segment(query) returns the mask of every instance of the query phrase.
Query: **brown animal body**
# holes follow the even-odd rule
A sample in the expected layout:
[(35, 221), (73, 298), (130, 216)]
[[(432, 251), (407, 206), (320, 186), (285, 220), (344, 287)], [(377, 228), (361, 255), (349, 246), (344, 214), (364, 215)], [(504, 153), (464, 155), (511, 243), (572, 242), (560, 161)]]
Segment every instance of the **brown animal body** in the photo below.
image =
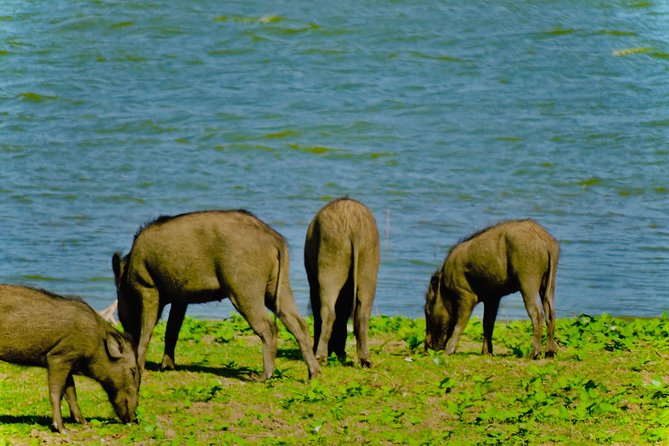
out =
[(304, 258), (310, 289), (310, 299), (315, 323), (314, 350), (317, 360), (324, 362), (333, 351), (342, 362), (346, 359), (345, 346), (347, 334), (347, 324), (349, 317), (353, 316), (358, 358), (362, 366), (368, 367), (370, 363), (368, 344), (368, 326), (377, 283), (377, 276), (379, 264), (379, 236), (375, 220), (371, 212), (362, 204), (352, 199), (342, 198), (329, 203), (318, 212), (309, 226), (306, 237)]
[(554, 292), (559, 254), (559, 244), (543, 227), (531, 220), (516, 220), (501, 223), (474, 234), (451, 249), (442, 267), (433, 275), (426, 296), (425, 312), (426, 318), (426, 348), (441, 350), (445, 348), (448, 355), (454, 353), (460, 336), (466, 326), (475, 305), (482, 301), (484, 305), (484, 340), (482, 352), (492, 354), (492, 335), (500, 300), (503, 296), (520, 291), (533, 327), (531, 358), (540, 357), (542, 346), (542, 310), (536, 298), (540, 295), (547, 329), (546, 357), (553, 357), (558, 349), (554, 337), (555, 321)]
[(0, 285), (0, 360), (21, 365), (47, 367), (49, 393), (52, 410), (52, 430), (65, 433), (61, 410), (61, 399), (65, 396), (75, 422), (86, 423), (77, 402), (73, 374), (82, 374), (101, 383), (121, 421), (127, 423), (136, 421), (135, 412), (138, 402), (140, 378), (136, 352), (132, 340), (105, 321), (89, 306), (81, 300), (64, 298), (41, 290), (15, 285)]
[(165, 305), (172, 304), (166, 330), (165, 350), (161, 370), (174, 368), (174, 349), (188, 304), (219, 300), (227, 297), (263, 342), (264, 369), (261, 379), (267, 379), (273, 374), (278, 330), (265, 308), (272, 310), (296, 338), (308, 367), (310, 377), (318, 375), (320, 367), (311, 350), (308, 326), (297, 311), (289, 279), (289, 263), (287, 243), (283, 237), (247, 211), (202, 211), (171, 217), (162, 217), (140, 230), (135, 237), (130, 253), (123, 259), (119, 253), (115, 253), (112, 260), (117, 286), (119, 318), (125, 329), (133, 335), (138, 343), (139, 364), (144, 366), (147, 347), (154, 327)]

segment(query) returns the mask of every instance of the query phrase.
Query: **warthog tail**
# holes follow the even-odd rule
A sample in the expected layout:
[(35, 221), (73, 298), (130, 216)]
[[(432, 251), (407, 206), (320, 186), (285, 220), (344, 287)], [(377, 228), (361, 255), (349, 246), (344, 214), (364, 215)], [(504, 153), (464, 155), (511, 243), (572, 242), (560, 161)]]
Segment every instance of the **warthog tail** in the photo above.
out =
[(548, 249), (548, 268), (546, 274), (546, 282), (541, 296), (544, 308), (544, 317), (549, 321), (555, 311), (554, 306), (554, 297), (555, 285), (559, 255), (559, 248), (556, 244), (556, 249)]
[(357, 285), (358, 273), (358, 251), (356, 248), (356, 243), (351, 240), (351, 244), (352, 268), (353, 269), (352, 276), (352, 307), (351, 314), (355, 319), (356, 310), (358, 303), (358, 289)]
[(283, 255), (283, 251), (280, 246), (277, 253), (278, 269), (276, 286), (275, 295), (275, 315), (278, 316), (280, 315), (280, 293), (282, 282), (282, 278), (284, 273), (286, 257), (287, 256)]

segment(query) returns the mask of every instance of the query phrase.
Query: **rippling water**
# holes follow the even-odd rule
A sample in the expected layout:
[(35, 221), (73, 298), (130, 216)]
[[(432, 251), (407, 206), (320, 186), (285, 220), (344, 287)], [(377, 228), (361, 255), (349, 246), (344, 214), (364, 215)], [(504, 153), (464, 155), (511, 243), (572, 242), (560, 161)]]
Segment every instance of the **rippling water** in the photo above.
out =
[[(113, 301), (115, 294), (110, 259), (114, 250), (128, 251), (136, 228), (157, 216), (209, 208), (247, 208), (281, 232), (291, 245), (291, 279), (302, 313), (307, 314), (308, 286), (302, 263), (304, 236), (311, 217), (330, 199), (346, 194), (365, 202), (375, 213), (384, 240), (375, 313), (421, 316), (425, 287), (450, 246), (469, 233), (505, 218), (535, 217), (561, 242), (562, 251), (555, 297), (559, 317), (582, 313), (656, 316), (669, 309), (669, 43), (669, 5), (659, 1), (432, 1), (306, 2), (131, 1), (111, 2), (97, 0), (34, 2), (7, 0), (0, 7), (0, 282), (32, 284), (65, 294), (80, 294), (99, 310)], [(223, 317), (231, 310), (228, 302), (191, 306), (188, 314)], [(504, 300), (499, 318), (526, 318), (519, 294)]]

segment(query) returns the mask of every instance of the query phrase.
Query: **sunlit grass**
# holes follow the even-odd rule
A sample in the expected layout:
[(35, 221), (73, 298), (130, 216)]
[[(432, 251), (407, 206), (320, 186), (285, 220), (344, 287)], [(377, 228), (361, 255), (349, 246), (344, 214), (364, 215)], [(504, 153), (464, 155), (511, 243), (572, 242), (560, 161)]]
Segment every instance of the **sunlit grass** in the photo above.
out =
[[(281, 327), (276, 377), (266, 382), (256, 381), (262, 370), (262, 344), (239, 315), (225, 321), (186, 320), (177, 347), (177, 371), (156, 372), (162, 353), (163, 323), (157, 328), (148, 353), (149, 371), (143, 376), (138, 425), (122, 425), (117, 421), (102, 389), (93, 380), (76, 378), (82, 411), (91, 423), (88, 428), (66, 422), (68, 435), (51, 434), (45, 370), (0, 363), (0, 444), (93, 444), (380, 444), (649, 444), (669, 439), (669, 321), (667, 317), (628, 320), (586, 316), (558, 321), (558, 338), (562, 347), (556, 359), (527, 360), (531, 328), (528, 322), (498, 323), (494, 338), (496, 356), (481, 356), (482, 329), (480, 320), (471, 320), (457, 354), (423, 353), (424, 321), (397, 317), (374, 317), (371, 326), (372, 369), (359, 368), (351, 355), (345, 365), (332, 358), (317, 381), (307, 382), (307, 369), (293, 338)], [(356, 349), (351, 335), (347, 350), (352, 356)]]

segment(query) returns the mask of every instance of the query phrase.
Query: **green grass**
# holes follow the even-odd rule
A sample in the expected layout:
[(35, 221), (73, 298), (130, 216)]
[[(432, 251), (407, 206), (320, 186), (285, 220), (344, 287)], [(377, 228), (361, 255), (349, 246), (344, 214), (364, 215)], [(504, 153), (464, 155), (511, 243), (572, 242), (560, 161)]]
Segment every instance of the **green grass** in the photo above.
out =
[(381, 316), (373, 318), (371, 329), (372, 369), (363, 369), (354, 364), (354, 339), (349, 337), (349, 363), (342, 365), (332, 357), (319, 379), (308, 383), (306, 366), (292, 337), (282, 328), (275, 377), (267, 382), (256, 381), (262, 370), (262, 345), (239, 315), (224, 321), (186, 320), (177, 347), (177, 371), (167, 372), (154, 371), (162, 355), (164, 323), (157, 328), (149, 351), (149, 370), (143, 377), (137, 426), (119, 424), (100, 386), (87, 378), (76, 377), (81, 408), (91, 425), (87, 428), (66, 421), (68, 435), (51, 434), (45, 370), (0, 363), (0, 444), (268, 444), (410, 444), (669, 444), (669, 318), (666, 314), (659, 318), (623, 320), (605, 316), (558, 320), (558, 337), (561, 349), (556, 359), (527, 360), (531, 328), (528, 322), (497, 323), (494, 339), (496, 356), (481, 356), (482, 329), (480, 320), (472, 319), (455, 356), (423, 352), (424, 320)]

